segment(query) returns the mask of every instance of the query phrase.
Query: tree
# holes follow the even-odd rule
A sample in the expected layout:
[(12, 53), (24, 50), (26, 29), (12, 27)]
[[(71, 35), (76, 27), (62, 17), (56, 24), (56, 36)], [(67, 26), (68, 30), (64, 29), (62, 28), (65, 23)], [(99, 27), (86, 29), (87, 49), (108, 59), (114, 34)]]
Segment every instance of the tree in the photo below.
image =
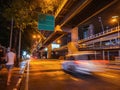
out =
[[(52, 1), (48, 0), (9, 0), (10, 2), (5, 6), (7, 7), (4, 11), (3, 16), (9, 21), (11, 21), (11, 18), (15, 19), (14, 20), (14, 30), (17, 32), (15, 36), (16, 37), (18, 36), (17, 33), (22, 31), (22, 35), (26, 34), (25, 32), (24, 34), (25, 30), (31, 29), (33, 30), (37, 28), (38, 15), (39, 13), (50, 14), (54, 14), (54, 12), (57, 7), (57, 5), (58, 5), (61, 0), (57, 1), (59, 0), (51, 0)], [(15, 45), (14, 47), (18, 46), (17, 44), (13, 44)], [(20, 41), (21, 40), (17, 40), (17, 37), (16, 39), (15, 37), (16, 41)], [(32, 33), (30, 30), (27, 32)], [(22, 46), (26, 46), (28, 45), (24, 45)], [(24, 40), (23, 38), (22, 43)], [(29, 27), (31, 28), (28, 28)]]

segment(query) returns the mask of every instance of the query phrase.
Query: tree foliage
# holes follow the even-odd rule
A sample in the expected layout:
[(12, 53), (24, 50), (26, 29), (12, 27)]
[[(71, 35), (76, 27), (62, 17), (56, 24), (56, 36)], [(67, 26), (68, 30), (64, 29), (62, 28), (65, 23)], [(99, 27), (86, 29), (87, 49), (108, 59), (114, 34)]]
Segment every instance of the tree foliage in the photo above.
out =
[(36, 19), (38, 19), (38, 15), (39, 13), (48, 14), (54, 14), (55, 11), (60, 1), (58, 3), (58, 0), (12, 0), (12, 2), (9, 6), (9, 7), (5, 9), (4, 17), (8, 18), (7, 19), (7, 20), (11, 20), (11, 18), (14, 18), (15, 26), (14, 24), (15, 28), (22, 28), (23, 31), (24, 27), (25, 29), (27, 25), (35, 26), (37, 27), (37, 25), (36, 25), (38, 20)]
[[(38, 14), (41, 13), (46, 14), (50, 14), (54, 15), (55, 11), (61, 0), (9, 0), (8, 4), (6, 4), (3, 15), (6, 19), (6, 20), (11, 21), (11, 18), (15, 19), (14, 20), (14, 30), (22, 30), (23, 32), (23, 37), (27, 38), (31, 38), (24, 35), (28, 35), (28, 34), (26, 34), (25, 30), (30, 30), (26, 33), (32, 33), (30, 34), (29, 35), (29, 36), (35, 31), (31, 31), (37, 29), (38, 21)], [(23, 40), (26, 40), (24, 39), (22, 39), (22, 42), (27, 42)], [(26, 45), (22, 45), (25, 46), (27, 46), (23, 48), (26, 48), (28, 46)], [(29, 40), (29, 39), (25, 39), (27, 40)]]
[(3, 16), (7, 18), (7, 20), (11, 20), (12, 17), (14, 20), (14, 28), (19, 28), (20, 30), (20, 27), (23, 31), (25, 27), (26, 29), (26, 27), (29, 23), (33, 22), (32, 19), (33, 21), (31, 14), (29, 14), (32, 10), (30, 4), (24, 0), (13, 0), (9, 7), (5, 9), (5, 11), (3, 15)]

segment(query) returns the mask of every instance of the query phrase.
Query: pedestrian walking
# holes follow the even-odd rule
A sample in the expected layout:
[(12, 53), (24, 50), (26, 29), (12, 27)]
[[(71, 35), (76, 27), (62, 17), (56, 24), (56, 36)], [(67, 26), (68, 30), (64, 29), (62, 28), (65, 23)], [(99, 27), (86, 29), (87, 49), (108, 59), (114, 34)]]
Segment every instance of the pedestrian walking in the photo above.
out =
[(15, 54), (14, 49), (11, 49), (11, 50), (7, 52), (6, 56), (7, 60), (6, 67), (8, 71), (7, 84), (8, 85), (10, 85), (12, 73), (12, 70), (14, 66), (14, 62), (16, 61), (16, 52)]

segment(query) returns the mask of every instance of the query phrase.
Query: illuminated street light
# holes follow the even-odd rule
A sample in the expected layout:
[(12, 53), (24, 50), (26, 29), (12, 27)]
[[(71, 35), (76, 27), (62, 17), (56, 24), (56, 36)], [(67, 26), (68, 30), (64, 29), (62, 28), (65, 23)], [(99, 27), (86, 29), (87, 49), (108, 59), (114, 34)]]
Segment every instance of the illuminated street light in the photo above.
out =
[(61, 40), (59, 40), (55, 41), (59, 44), (61, 43)]
[(34, 40), (36, 37), (37, 39), (36, 35), (33, 35)]
[(34, 52), (32, 51), (36, 50), (36, 48), (38, 44), (41, 39), (41, 36), (38, 34), (34, 34), (33, 36), (32, 34), (33, 42), (33, 43), (31, 51)]
[(40, 38), (40, 35), (37, 35), (37, 38)]
[(119, 16), (112, 16), (112, 20), (113, 22), (117, 22), (118, 26), (118, 45), (120, 41), (119, 38), (120, 34), (119, 36), (119, 25), (120, 27), (119, 22)]
[(33, 37), (32, 35), (33, 39), (40, 39), (40, 35), (33, 35)]
[(112, 16), (112, 20), (113, 22), (117, 22), (118, 26), (118, 30), (119, 28), (119, 16)]
[[(119, 25), (120, 27), (119, 20), (119, 16), (112, 16), (113, 21), (112, 19), (112, 21), (117, 22), (118, 26), (118, 46), (120, 44), (119, 35), (120, 37), (119, 32)], [(120, 56), (120, 50), (118, 52), (119, 54), (119, 58)]]

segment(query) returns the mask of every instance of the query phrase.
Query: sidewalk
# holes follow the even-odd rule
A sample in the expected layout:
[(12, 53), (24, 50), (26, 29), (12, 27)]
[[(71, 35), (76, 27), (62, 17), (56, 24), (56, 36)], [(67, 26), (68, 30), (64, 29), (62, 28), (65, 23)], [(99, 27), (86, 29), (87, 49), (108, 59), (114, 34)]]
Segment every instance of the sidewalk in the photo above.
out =
[[(14, 67), (13, 70), (11, 81), (10, 85), (8, 86), (6, 85), (7, 77), (7, 73), (8, 73), (6, 68), (3, 68), (0, 72), (0, 90), (17, 90), (19, 88), (23, 75), (24, 71), (23, 71), (25, 68), (25, 64), (24, 67), (22, 65), (22, 70), (21, 70), (21, 66), (19, 67)], [(21, 71), (21, 73), (19, 72)]]
[(16, 68), (16, 66), (13, 70), (11, 81), (10, 85), (8, 86), (6, 85), (7, 77), (7, 70), (8, 69), (4, 68), (0, 71), (0, 90), (13, 90), (14, 87), (16, 87), (16, 83), (18, 82), (20, 76), (19, 72), (20, 68)]

